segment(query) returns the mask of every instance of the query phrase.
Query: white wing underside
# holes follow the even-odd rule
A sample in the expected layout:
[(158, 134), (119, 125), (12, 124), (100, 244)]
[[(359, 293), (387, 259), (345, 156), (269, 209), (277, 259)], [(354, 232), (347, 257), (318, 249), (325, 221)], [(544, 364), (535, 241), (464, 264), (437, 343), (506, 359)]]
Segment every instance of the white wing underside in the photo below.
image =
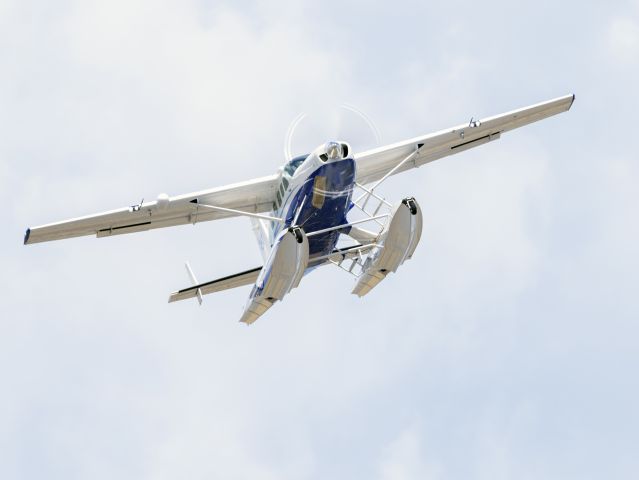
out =
[[(281, 179), (277, 174), (223, 187), (172, 197), (165, 201), (156, 201), (144, 203), (134, 208), (128, 207), (27, 229), (23, 243), (28, 244), (87, 235), (101, 237), (213, 220), (235, 216), (241, 213), (215, 210), (203, 207), (204, 204), (255, 214), (271, 211)], [(574, 100), (574, 94), (489, 118), (479, 120), (472, 124), (466, 124), (361, 153), (355, 155), (357, 172), (356, 181), (363, 186), (378, 181), (411, 154), (411, 159), (400, 166), (393, 174), (423, 165), (434, 160), (463, 151), (499, 138), (503, 133), (565, 111), (569, 110)]]
[(235, 216), (235, 214), (211, 209), (191, 202), (195, 200), (200, 204), (206, 204), (253, 213), (267, 212), (271, 210), (279, 180), (278, 174), (232, 185), (171, 197), (165, 205), (158, 201), (143, 203), (137, 210), (130, 207), (32, 228), (28, 230), (25, 236), (25, 244), (89, 235), (100, 237), (143, 231), (158, 228), (202, 222)]
[(488, 118), (475, 120), (473, 127), (470, 122), (459, 126), (368, 151), (355, 155), (357, 170), (356, 181), (363, 186), (379, 180), (404, 159), (419, 148), (419, 152), (397, 170), (394, 174), (423, 165), (437, 159), (467, 150), (499, 138), (503, 133), (569, 110), (574, 100), (574, 94), (562, 97), (535, 105)]

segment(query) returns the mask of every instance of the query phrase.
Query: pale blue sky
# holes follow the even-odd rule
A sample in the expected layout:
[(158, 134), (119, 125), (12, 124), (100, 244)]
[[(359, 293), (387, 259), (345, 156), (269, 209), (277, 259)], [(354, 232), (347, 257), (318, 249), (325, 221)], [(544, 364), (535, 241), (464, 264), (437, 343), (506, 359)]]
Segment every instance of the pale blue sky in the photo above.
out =
[[(639, 469), (638, 292), (639, 278), (639, 161), (634, 143), (639, 75), (639, 2), (531, 2), (344, 2), (70, 1), (51, 2), (0, 0), (0, 196), (3, 206), (0, 343), (0, 477), (22, 479), (128, 478), (375, 479), (636, 478)], [(366, 112), (379, 128), (383, 142), (391, 142), (573, 92), (578, 96), (570, 112), (504, 136), (501, 140), (393, 179), (385, 190), (389, 200), (415, 194), (425, 211), (424, 235), (415, 257), (362, 301), (349, 294), (353, 279), (330, 267), (311, 274), (288, 298), (250, 328), (237, 324), (248, 290), (242, 289), (206, 298), (200, 309), (195, 302), (167, 305), (168, 293), (189, 283), (182, 264), (187, 258), (202, 280), (258, 266), (261, 258), (246, 218), (105, 239), (86, 238), (22, 247), (25, 227), (127, 205), (163, 192), (173, 195), (270, 174), (282, 163), (284, 136), (290, 121), (299, 113), (347, 102)]]

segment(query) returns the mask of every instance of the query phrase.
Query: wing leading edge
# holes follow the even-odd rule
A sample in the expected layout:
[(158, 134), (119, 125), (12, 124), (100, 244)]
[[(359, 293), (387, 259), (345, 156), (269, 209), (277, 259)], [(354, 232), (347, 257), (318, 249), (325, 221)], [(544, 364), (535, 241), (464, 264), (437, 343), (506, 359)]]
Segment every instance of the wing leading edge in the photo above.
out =
[(357, 167), (356, 181), (363, 185), (378, 181), (409, 155), (414, 154), (411, 159), (393, 172), (394, 174), (421, 166), (434, 160), (460, 152), (489, 142), (498, 139), (503, 133), (549, 117), (569, 110), (574, 102), (575, 96), (571, 94), (534, 105), (487, 118), (473, 121), (466, 124), (379, 148), (360, 153), (355, 155)]
[(245, 182), (173, 197), (158, 198), (158, 200), (124, 208), (27, 229), (24, 240), (24, 245), (35, 243), (95, 234), (98, 238), (108, 236), (143, 231), (153, 229), (219, 219), (235, 216), (233, 212), (213, 210), (197, 204), (208, 204), (253, 213), (260, 213), (269, 211), (275, 198), (279, 181), (278, 174)]

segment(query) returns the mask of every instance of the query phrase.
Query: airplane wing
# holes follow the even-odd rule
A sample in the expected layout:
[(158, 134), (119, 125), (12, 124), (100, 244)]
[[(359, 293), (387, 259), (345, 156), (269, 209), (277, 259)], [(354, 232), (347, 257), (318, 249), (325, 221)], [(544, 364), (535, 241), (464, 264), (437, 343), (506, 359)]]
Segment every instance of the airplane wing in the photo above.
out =
[[(29, 244), (87, 235), (101, 237), (143, 231), (152, 229), (231, 217), (239, 214), (225, 209), (237, 210), (247, 213), (260, 213), (270, 211), (276, 195), (279, 182), (278, 174), (232, 185), (173, 197), (160, 197), (155, 201), (27, 229), (24, 240), (24, 244)], [(463, 151), (499, 138), (502, 133), (568, 110), (574, 100), (574, 94), (557, 99), (420, 137), (354, 155), (357, 166), (357, 182), (364, 185), (380, 180), (386, 176), (417, 167), (439, 158)], [(222, 209), (209, 208), (204, 205), (214, 206)]]
[(559, 98), (484, 119), (474, 120), (468, 123), (430, 134), (356, 154), (355, 158), (357, 167), (356, 180), (361, 186), (381, 180), (389, 173), (394, 174), (423, 165), (437, 159), (467, 150), (500, 138), (500, 134), (569, 110), (573, 103), (575, 95), (568, 95)]
[(231, 275), (215, 280), (191, 286), (172, 293), (169, 298), (169, 303), (181, 300), (197, 297), (198, 294), (203, 295), (214, 293), (225, 290), (239, 287), (254, 284), (258, 277), (262, 267), (258, 267), (246, 271)]
[[(87, 235), (95, 235), (99, 238), (112, 235), (130, 233), (165, 227), (201, 222), (236, 216), (238, 214), (224, 209), (239, 210), (243, 212), (258, 213), (270, 211), (276, 195), (279, 179), (278, 174), (245, 182), (173, 197), (158, 197), (158, 200), (128, 207), (27, 229), (24, 240), (24, 245), (35, 243)], [(219, 211), (203, 205), (211, 205), (222, 208)]]

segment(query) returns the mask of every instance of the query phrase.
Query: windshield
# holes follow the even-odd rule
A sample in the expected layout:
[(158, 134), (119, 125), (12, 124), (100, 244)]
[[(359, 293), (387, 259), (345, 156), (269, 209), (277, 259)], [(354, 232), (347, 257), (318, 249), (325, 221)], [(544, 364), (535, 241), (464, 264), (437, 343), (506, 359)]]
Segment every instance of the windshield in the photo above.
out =
[(302, 155), (294, 158), (287, 163), (284, 168), (284, 172), (289, 176), (291, 177), (293, 176), (295, 172), (308, 156), (308, 154), (304, 155)]

